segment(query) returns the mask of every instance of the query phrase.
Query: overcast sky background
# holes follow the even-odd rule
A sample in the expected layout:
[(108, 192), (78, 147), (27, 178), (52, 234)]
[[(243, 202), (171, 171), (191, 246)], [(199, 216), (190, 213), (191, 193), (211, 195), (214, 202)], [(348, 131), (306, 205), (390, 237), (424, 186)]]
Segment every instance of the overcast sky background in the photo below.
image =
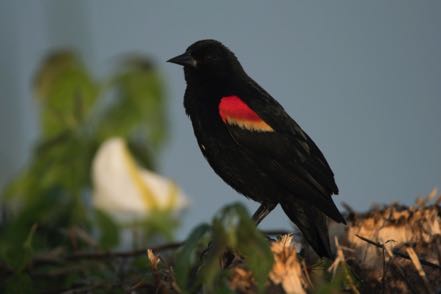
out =
[[(186, 215), (181, 236), (197, 223), (208, 221), (222, 205), (235, 201), (246, 203), (252, 211), (257, 205), (239, 195), (220, 180), (206, 163), (196, 145), (190, 123), (184, 113), (182, 99), (185, 87), (182, 69), (164, 61), (180, 53), (194, 41), (205, 38), (214, 38), (223, 42), (235, 52), (247, 72), (280, 102), (322, 149), (335, 173), (341, 193), (335, 200), (339, 203), (343, 201), (360, 210), (368, 208), (373, 202), (382, 203), (397, 201), (410, 204), (418, 196), (426, 195), (433, 188), (441, 186), (441, 1), (377, 0), (361, 1), (220, 1), (211, 4), (206, 1), (130, 1), (107, 0), (103, 1), (70, 0), (44, 1), (23, 1), (1, 1), (0, 9), (0, 185), (4, 184), (29, 158), (31, 145), (38, 134), (36, 105), (32, 101), (29, 85), (33, 72), (49, 49), (71, 47), (77, 49), (90, 68), (98, 75), (105, 74), (116, 57), (125, 53), (136, 52), (148, 54), (155, 59), (167, 82), (169, 113), (172, 130), (171, 138), (160, 160), (161, 172), (175, 180), (190, 197), (191, 205)], [(263, 228), (289, 228), (288, 220), (279, 209), (263, 222)]]

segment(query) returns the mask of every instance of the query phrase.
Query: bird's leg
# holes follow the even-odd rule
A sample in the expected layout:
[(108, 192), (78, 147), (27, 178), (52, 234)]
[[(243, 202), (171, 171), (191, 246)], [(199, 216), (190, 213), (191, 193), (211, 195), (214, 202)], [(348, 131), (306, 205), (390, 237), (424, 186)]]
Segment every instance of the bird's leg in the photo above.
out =
[(253, 215), (252, 218), (255, 221), (256, 225), (257, 226), (277, 205), (277, 203), (273, 203), (267, 204), (269, 203), (262, 203)]

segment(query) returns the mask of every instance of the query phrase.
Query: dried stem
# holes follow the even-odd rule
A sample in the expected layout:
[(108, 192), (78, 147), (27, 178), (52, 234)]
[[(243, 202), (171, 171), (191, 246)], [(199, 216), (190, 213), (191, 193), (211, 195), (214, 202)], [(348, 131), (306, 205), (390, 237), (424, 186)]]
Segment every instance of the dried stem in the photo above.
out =
[(431, 288), (427, 279), (426, 275), (418, 257), (416, 253), (413, 248), (409, 247), (407, 247), (406, 250), (411, 260), (419, 275), (423, 282), (424, 287), (427, 292), (428, 293), (433, 294), (431, 293), (436, 293)]
[[(112, 251), (88, 252), (77, 252), (70, 255), (65, 258), (69, 260), (88, 259), (98, 259), (121, 258), (127, 258), (145, 255), (147, 250), (143, 248), (135, 250), (127, 251), (118, 251), (110, 252)], [(173, 250), (179, 248), (184, 242), (174, 242), (152, 247), (149, 248), (154, 252), (169, 250)]]
[[(386, 248), (384, 245), (361, 236), (357, 234), (354, 235), (366, 242), (379, 248)], [(423, 259), (420, 259), (421, 264), (440, 270), (441, 270), (441, 266), (428, 261)], [(391, 252), (393, 252), (393, 254), (399, 257), (404, 259), (411, 260), (410, 256), (407, 254), (405, 254), (398, 251), (400, 250), (395, 249)]]

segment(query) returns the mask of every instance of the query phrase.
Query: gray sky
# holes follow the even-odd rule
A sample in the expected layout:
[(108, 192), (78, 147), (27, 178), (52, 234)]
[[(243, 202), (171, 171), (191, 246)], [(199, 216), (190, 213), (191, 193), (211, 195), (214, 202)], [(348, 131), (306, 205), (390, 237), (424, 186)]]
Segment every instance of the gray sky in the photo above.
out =
[[(72, 46), (78, 50), (97, 74), (105, 74), (115, 57), (127, 52), (139, 52), (153, 55), (168, 83), (169, 111), (172, 128), (171, 139), (161, 158), (161, 171), (182, 186), (191, 198), (192, 205), (186, 215), (183, 234), (196, 224), (210, 219), (221, 206), (232, 201), (241, 201), (254, 210), (257, 205), (239, 195), (220, 180), (211, 170), (197, 148), (189, 120), (185, 117), (182, 101), (185, 85), (181, 69), (164, 61), (180, 53), (194, 41), (205, 38), (214, 38), (223, 42), (233, 50), (249, 74), (280, 102), (322, 149), (335, 173), (342, 195), (335, 197), (336, 202), (344, 201), (358, 209), (365, 209), (375, 202), (384, 203), (394, 201), (410, 203), (418, 196), (426, 195), (434, 186), (441, 187), (441, 81), (441, 1), (388, 1), (279, 1), (277, 5), (269, 1), (224, 1), (216, 3), (205, 1), (66, 1), (29, 1), (3, 1), (0, 5), (0, 87), (0, 129), (2, 141), (0, 148), (0, 185), (22, 165), (29, 156), (30, 145), (37, 134), (35, 105), (31, 102), (29, 84), (33, 71), (49, 48)], [(262, 223), (264, 228), (288, 228), (288, 220), (279, 210)]]

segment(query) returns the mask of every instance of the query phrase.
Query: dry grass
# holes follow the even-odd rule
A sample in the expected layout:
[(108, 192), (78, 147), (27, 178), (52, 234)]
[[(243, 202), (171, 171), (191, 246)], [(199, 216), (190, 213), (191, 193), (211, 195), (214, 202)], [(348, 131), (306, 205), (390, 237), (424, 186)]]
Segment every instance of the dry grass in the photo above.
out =
[[(426, 198), (418, 199), (415, 205), (409, 207), (395, 204), (388, 206), (373, 209), (363, 214), (351, 213), (348, 218), (349, 224), (339, 237), (342, 245), (352, 249), (345, 252), (349, 264), (356, 275), (362, 277), (363, 281), (362, 285), (365, 291), (381, 291), (385, 293), (392, 293), (396, 291), (420, 293), (431, 293), (435, 290), (441, 290), (441, 269), (440, 265), (441, 249), (441, 196), (436, 197), (438, 193), (434, 190)], [(372, 241), (367, 243), (366, 239)]]
[[(269, 293), (308, 293), (320, 290), (324, 293), (338, 293), (342, 292), (355, 293), (439, 293), (441, 289), (441, 198), (435, 190), (426, 197), (417, 200), (415, 205), (409, 207), (397, 204), (381, 207), (376, 207), (365, 213), (356, 213), (351, 210), (346, 227), (331, 223), (330, 228), (331, 236), (336, 236), (334, 243), (336, 255), (335, 259), (330, 266), (323, 266), (323, 262), (317, 266), (317, 257), (311, 259), (311, 251), (305, 243), (301, 245), (306, 248), (299, 258), (291, 235), (284, 235), (272, 243), (271, 247), (275, 261), (267, 283)], [(242, 264), (233, 269), (233, 274), (230, 283), (230, 287), (240, 293), (254, 293), (252, 274), (245, 269)], [(338, 290), (330, 286), (339, 274)], [(309, 282), (311, 276), (313, 283)]]
[[(283, 235), (277, 240), (271, 243), (271, 247), (274, 257), (274, 263), (271, 271), (269, 275), (268, 287), (272, 293), (305, 294), (308, 287), (308, 280), (304, 265), (299, 260), (296, 248), (294, 244), (292, 235)], [(253, 274), (244, 268), (242, 263), (234, 267), (232, 271), (233, 273), (230, 279), (230, 288), (239, 293), (255, 293), (255, 287), (252, 275)]]
[[(372, 209), (365, 213), (357, 213), (351, 210), (347, 218), (348, 226), (341, 226), (334, 223), (330, 223), (330, 233), (334, 238), (336, 258), (331, 262), (312, 257), (311, 250), (306, 244), (302, 244), (302, 251), (299, 255), (292, 235), (283, 235), (271, 242), (271, 248), (275, 261), (267, 280), (265, 293), (287, 293), (291, 294), (324, 293), (441, 293), (441, 196), (434, 190), (428, 197), (417, 200), (415, 205), (409, 207), (395, 204)], [(246, 261), (238, 257), (227, 267), (230, 271), (228, 286), (236, 293), (256, 293), (256, 284), (252, 274), (247, 268)], [(159, 258), (149, 251), (148, 257), (155, 274), (156, 286), (160, 293), (180, 293), (173, 276), (172, 267), (160, 279), (157, 269)]]

